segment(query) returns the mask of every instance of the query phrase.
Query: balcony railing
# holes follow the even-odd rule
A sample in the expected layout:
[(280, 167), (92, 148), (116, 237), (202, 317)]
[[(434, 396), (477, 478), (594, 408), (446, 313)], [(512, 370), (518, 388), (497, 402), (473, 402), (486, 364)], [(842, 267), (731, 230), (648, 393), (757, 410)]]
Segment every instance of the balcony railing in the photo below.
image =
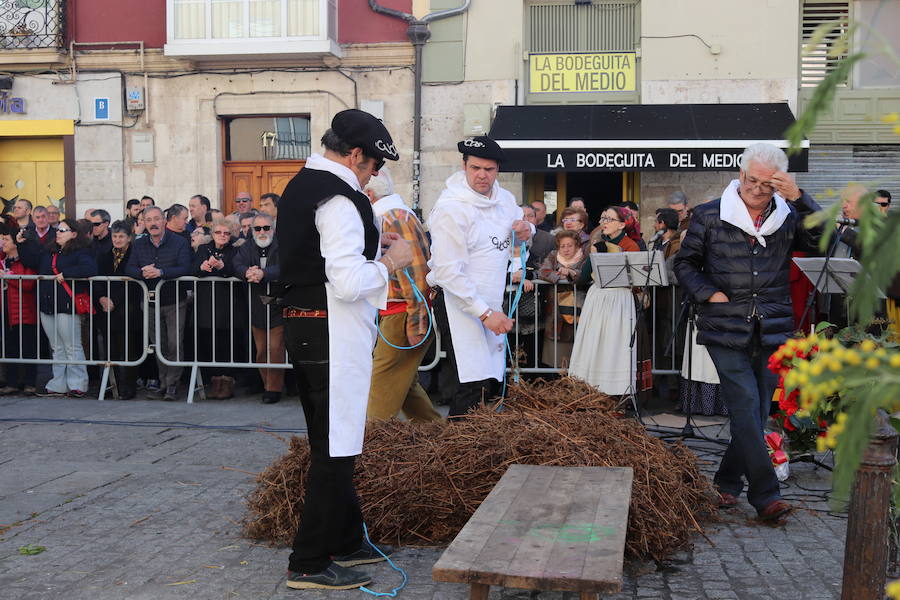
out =
[(60, 48), (64, 47), (65, 22), (65, 0), (0, 0), (0, 50), (11, 49)]
[(208, 57), (235, 57), (257, 55), (313, 54), (341, 54), (337, 41), (337, 0), (166, 0), (167, 14), (167, 42), (164, 53), (171, 56)]

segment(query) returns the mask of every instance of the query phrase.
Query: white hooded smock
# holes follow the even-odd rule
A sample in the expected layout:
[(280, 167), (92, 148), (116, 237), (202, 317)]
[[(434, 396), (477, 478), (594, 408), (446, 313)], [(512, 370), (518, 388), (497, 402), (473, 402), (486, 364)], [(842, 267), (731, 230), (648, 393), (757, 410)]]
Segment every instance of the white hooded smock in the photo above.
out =
[(496, 335), (486, 328), (479, 318), (487, 309), (502, 310), (505, 279), (513, 238), (512, 223), (523, 218), (523, 211), (516, 203), (514, 196), (495, 182), (489, 196), (477, 193), (468, 186), (464, 171), (459, 171), (446, 179), (446, 186), (428, 218), (428, 227), (432, 237), (432, 256), (428, 263), (430, 270), (427, 280), (430, 285), (440, 286), (443, 290), (456, 361), (459, 381), (463, 383), (491, 379), (502, 380), (505, 367), (505, 335)]

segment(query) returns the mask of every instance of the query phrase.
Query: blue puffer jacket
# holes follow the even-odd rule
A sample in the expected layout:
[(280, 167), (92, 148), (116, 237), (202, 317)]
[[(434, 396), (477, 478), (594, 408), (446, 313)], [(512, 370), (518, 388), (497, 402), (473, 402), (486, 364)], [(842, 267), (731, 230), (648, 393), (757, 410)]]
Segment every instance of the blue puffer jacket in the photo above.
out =
[[(91, 246), (67, 252), (51, 252), (36, 241), (27, 239), (18, 246), (20, 258), (24, 264), (38, 271), (42, 275), (54, 275), (53, 259), (56, 255), (56, 271), (64, 275), (73, 293), (89, 293), (90, 283), (84, 281), (72, 282), (71, 278), (87, 278), (97, 276), (98, 270), (95, 253)], [(50, 280), (40, 280), (38, 287), (40, 311), (45, 314), (64, 313), (72, 314), (72, 298), (61, 284)]]
[[(754, 312), (760, 316), (762, 347), (774, 347), (783, 343), (794, 329), (789, 279), (791, 252), (797, 251), (817, 252), (822, 227), (810, 230), (803, 226), (803, 217), (821, 208), (804, 192), (799, 200), (787, 203), (791, 210), (781, 228), (766, 238), (766, 246), (750, 243), (749, 236), (735, 226), (720, 219), (720, 199), (695, 207), (686, 235), (674, 260), (674, 269), (680, 285), (688, 292), (696, 304), (698, 343), (705, 345), (718, 345), (736, 349), (749, 348), (755, 325), (752, 316)], [(706, 301), (717, 291), (723, 292), (730, 300), (725, 303), (710, 303)]]

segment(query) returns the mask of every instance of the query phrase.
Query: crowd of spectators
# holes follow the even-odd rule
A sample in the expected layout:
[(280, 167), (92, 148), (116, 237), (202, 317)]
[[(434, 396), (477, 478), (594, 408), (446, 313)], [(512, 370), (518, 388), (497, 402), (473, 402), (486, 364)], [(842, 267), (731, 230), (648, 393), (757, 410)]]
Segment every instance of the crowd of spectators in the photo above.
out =
[[(97, 361), (130, 362), (114, 371), (119, 398), (130, 399), (143, 392), (150, 398), (177, 400), (185, 372), (178, 362), (250, 363), (284, 363), (283, 326), (279, 310), (262, 303), (279, 274), (274, 237), (279, 195), (264, 194), (255, 210), (250, 194), (242, 193), (234, 200), (238, 210), (226, 217), (202, 195), (191, 196), (186, 206), (176, 203), (162, 211), (149, 196), (126, 201), (124, 218), (113, 223), (109, 211), (89, 208), (82, 219), (61, 218), (58, 206), (33, 206), (29, 200), (18, 199), (0, 224), (0, 260), (2, 264), (2, 349), (6, 364), (0, 378), (0, 394), (84, 397), (88, 392)], [(217, 366), (202, 369), (207, 398), (230, 398), (235, 392), (236, 374), (251, 391), (258, 387), (266, 404), (280, 401), (285, 381), (283, 369), (260, 369), (260, 379), (250, 371)], [(145, 284), (158, 308), (143, 315), (145, 294), (139, 282)], [(155, 344), (156, 356), (144, 354), (144, 334)], [(49, 380), (38, 388), (40, 369), (49, 369)], [(10, 362), (40, 358), (50, 364)]]

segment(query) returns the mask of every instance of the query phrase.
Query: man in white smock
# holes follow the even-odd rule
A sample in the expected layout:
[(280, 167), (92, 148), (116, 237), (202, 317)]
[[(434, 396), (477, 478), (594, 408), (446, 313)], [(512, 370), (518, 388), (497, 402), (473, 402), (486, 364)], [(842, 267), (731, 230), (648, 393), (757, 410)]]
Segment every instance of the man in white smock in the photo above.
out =
[[(296, 589), (351, 589), (370, 583), (368, 575), (349, 567), (384, 560), (363, 538), (363, 519), (353, 481), (355, 457), (361, 454), (376, 332), (375, 319), (379, 308), (386, 307), (389, 275), (411, 263), (409, 244), (395, 235), (390, 240), (381, 235), (368, 198), (361, 189), (387, 160), (399, 159), (389, 133), (376, 117), (352, 108), (338, 113), (322, 138), (325, 155), (313, 154), (299, 173), (287, 185), (279, 205), (279, 226), (276, 230), (282, 283), (287, 289), (282, 298), (286, 346), (294, 369), (306, 421), (311, 454), (302, 516), (290, 556), (287, 586)], [(383, 255), (380, 245), (390, 246)]]
[(496, 182), (503, 153), (498, 144), (484, 135), (459, 142), (458, 149), (463, 155), (463, 170), (451, 175), (428, 219), (428, 225), (432, 238), (432, 252), (427, 283), (441, 288), (442, 294), (434, 301), (442, 336), (442, 346), (446, 346), (450, 368), (458, 377), (458, 384), (450, 403), (450, 417), (464, 415), (481, 401), (495, 395), (505, 369), (505, 335), (513, 328), (513, 321), (504, 314), (502, 308), (506, 276), (512, 244), (531, 239), (535, 227), (523, 219), (523, 211), (516, 203), (514, 196)]

